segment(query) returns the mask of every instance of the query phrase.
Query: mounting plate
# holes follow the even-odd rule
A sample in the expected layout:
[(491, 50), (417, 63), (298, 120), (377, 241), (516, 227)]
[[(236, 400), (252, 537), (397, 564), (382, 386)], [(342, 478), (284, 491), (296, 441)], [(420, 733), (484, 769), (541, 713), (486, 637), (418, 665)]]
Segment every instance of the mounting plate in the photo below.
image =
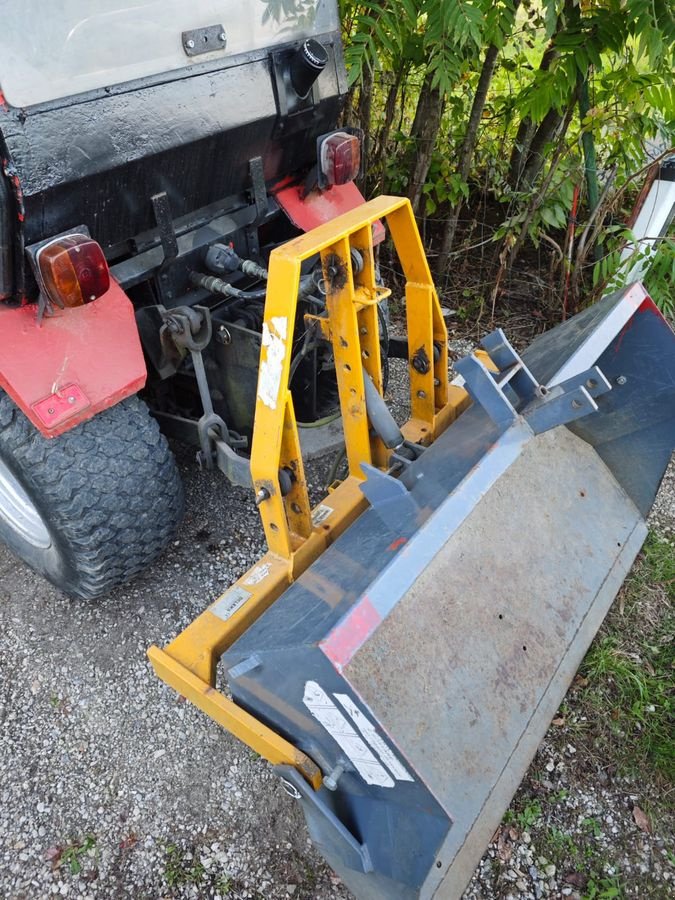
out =
[(227, 45), (227, 36), (224, 27), (220, 24), (213, 25), (182, 32), (181, 36), (183, 49), (187, 56), (192, 57), (219, 50), (224, 50)]

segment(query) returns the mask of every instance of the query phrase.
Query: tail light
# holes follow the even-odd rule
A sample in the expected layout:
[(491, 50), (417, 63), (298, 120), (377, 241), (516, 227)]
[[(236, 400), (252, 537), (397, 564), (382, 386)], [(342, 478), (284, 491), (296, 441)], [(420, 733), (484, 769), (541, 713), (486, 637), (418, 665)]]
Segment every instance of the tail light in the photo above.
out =
[(109, 269), (102, 249), (97, 242), (83, 234), (73, 234), (58, 238), (39, 249), (36, 260), (44, 292), (50, 301), (62, 308), (80, 306), (96, 299), (108, 290), (110, 283)]
[(338, 185), (343, 185), (354, 180), (360, 174), (361, 164), (361, 140), (359, 135), (340, 130), (319, 140), (319, 186), (323, 188)]

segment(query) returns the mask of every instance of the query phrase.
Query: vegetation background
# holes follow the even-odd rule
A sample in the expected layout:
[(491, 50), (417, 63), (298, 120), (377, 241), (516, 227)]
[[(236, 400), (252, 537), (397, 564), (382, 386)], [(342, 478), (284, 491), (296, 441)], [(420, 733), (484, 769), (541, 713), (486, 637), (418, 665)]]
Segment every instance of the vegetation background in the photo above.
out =
[[(669, 155), (675, 144), (675, 4), (668, 0), (340, 0), (350, 86), (346, 122), (363, 130), (365, 138), (365, 193), (369, 195), (386, 192), (407, 194), (416, 210), (441, 296), (459, 320), (484, 328), (491, 320), (520, 319), (525, 335), (532, 325), (551, 325), (599, 296), (617, 273), (620, 251), (630, 238), (630, 211), (656, 160)], [(660, 243), (647, 285), (657, 303), (670, 315), (674, 314), (675, 240), (672, 234)]]

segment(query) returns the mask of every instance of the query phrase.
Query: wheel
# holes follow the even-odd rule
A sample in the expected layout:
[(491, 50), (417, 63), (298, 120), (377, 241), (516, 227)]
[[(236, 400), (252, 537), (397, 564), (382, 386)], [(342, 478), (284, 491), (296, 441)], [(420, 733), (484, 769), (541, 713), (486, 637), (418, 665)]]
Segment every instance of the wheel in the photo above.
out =
[(135, 396), (127, 399), (53, 440), (42, 437), (8, 396), (0, 390), (0, 539), (30, 566), (71, 597), (92, 600), (143, 571), (168, 545), (181, 521), (183, 510), (183, 490), (176, 464), (167, 443), (144, 403)]

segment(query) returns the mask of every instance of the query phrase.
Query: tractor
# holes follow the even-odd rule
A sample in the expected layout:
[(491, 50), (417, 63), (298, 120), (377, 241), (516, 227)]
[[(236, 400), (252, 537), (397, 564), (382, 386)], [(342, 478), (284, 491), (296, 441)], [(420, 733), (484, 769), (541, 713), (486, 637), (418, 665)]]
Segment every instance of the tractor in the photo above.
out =
[[(313, 841), (358, 898), (459, 898), (646, 535), (645, 520), (675, 445), (675, 336), (638, 281), (541, 336), (521, 355), (498, 329), (448, 377), (447, 329), (410, 203), (394, 196), (365, 201), (355, 183), (362, 173), (362, 134), (340, 123), (347, 87), (336, 0), (71, 1), (63, 6), (6, 0), (0, 44), (0, 539), (68, 596), (90, 602), (143, 571), (171, 542), (181, 522), (184, 494), (167, 436), (194, 447), (195, 463), (252, 492), (269, 547), (264, 557), (164, 648), (148, 649), (156, 674), (274, 765), (285, 790), (302, 806)], [(309, 502), (299, 425), (342, 424), (347, 470), (317, 506)], [(391, 340), (378, 252), (386, 240), (397, 255), (405, 283), (406, 335)], [(407, 359), (412, 404), (409, 422), (395, 422), (384, 398), (389, 355)]]

